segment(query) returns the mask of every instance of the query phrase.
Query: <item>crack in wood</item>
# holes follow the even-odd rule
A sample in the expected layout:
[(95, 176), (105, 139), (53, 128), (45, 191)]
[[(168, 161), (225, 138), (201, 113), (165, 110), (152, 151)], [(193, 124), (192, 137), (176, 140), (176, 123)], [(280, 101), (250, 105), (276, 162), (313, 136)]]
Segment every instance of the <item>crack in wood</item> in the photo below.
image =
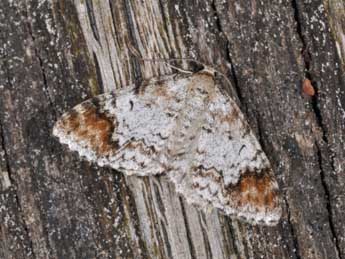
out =
[[(142, 188), (144, 190), (143, 193), (144, 197), (143, 202), (144, 200), (146, 211), (147, 209), (147, 214), (150, 220), (150, 230), (152, 234), (153, 238), (155, 242), (154, 250), (155, 250), (157, 258), (165, 258), (166, 257), (165, 253), (166, 249), (159, 249), (156, 245), (164, 244), (165, 247), (167, 247), (168, 253), (171, 251), (170, 243), (168, 241), (167, 243), (163, 242), (165, 233), (163, 233), (163, 237), (162, 237), (158, 227), (155, 226), (158, 226), (162, 228), (158, 221), (158, 217), (155, 211), (155, 207), (148, 201), (153, 200), (153, 192), (151, 188), (150, 181), (149, 177), (144, 177), (143, 182), (144, 184)], [(159, 257), (158, 256), (159, 253)]]
[(3, 151), (3, 156), (5, 163), (5, 167), (8, 174), (8, 176), (11, 184), (12, 186), (14, 182), (12, 176), (12, 171), (9, 164), (9, 157), (8, 152), (5, 145), (5, 138), (4, 134), (2, 121), (0, 119), (0, 138), (1, 148)]
[(33, 256), (33, 258), (36, 258), (33, 246), (33, 240), (29, 237), (31, 237), (29, 227), (28, 229), (27, 223), (23, 214), (24, 212), (21, 205), (17, 192), (17, 187), (14, 179), (13, 178), (13, 173), (11, 167), (10, 168), (9, 156), (5, 142), (5, 138), (4, 134), (3, 125), (2, 121), (0, 119), (0, 137), (1, 149), (3, 150), (4, 154), (5, 166), (12, 186), (14, 186), (15, 194), (14, 193), (15, 198), (15, 202), (20, 213), (19, 217), (22, 222), (22, 226), (25, 233), (26, 234), (29, 247), (27, 247)]
[(258, 140), (260, 144), (261, 145), (263, 150), (266, 150), (266, 147), (263, 134), (262, 124), (259, 116), (256, 116), (256, 118), (257, 124), (256, 122), (257, 128), (257, 134)]
[[(135, 27), (133, 19), (131, 12), (132, 8), (130, 2), (126, 0), (123, 0), (124, 12), (127, 22), (129, 34), (127, 39), (127, 44), (137, 50), (139, 45), (137, 41), (137, 39), (135, 31)], [(133, 75), (134, 75), (134, 81), (136, 82), (136, 86), (139, 82), (141, 82), (143, 77), (141, 72), (141, 68), (139, 60), (136, 58), (132, 59), (131, 59)]]
[(231, 240), (232, 246), (234, 249), (234, 251), (233, 251), (236, 256), (237, 254), (237, 257), (240, 257), (241, 256), (240, 249), (237, 244), (236, 241), (235, 228), (234, 230), (233, 224), (231, 219), (229, 219), (228, 222), (227, 227), (228, 225), (229, 232), (231, 235)]
[[(341, 258), (341, 251), (333, 220), (333, 216), (331, 200), (329, 188), (326, 180), (326, 176), (324, 171), (322, 167), (322, 158), (321, 151), (317, 142), (315, 144), (317, 148), (317, 152), (320, 170), (321, 182), (325, 192), (326, 198), (327, 203), (328, 219), (330, 226), (330, 228), (334, 241), (339, 258)], [(322, 133), (322, 139), (326, 144), (327, 151), (328, 155), (328, 158), (330, 162), (331, 169), (330, 173), (335, 172), (335, 164), (333, 152), (329, 146), (329, 143), (327, 135), (327, 129), (323, 122), (323, 120), (320, 108), (318, 107), (317, 96), (318, 96), (317, 92), (317, 88), (315, 88), (316, 94), (313, 98), (312, 103), (313, 111), (314, 111), (317, 123)]]
[(100, 94), (104, 93), (104, 86), (103, 82), (100, 68), (99, 63), (97, 57), (97, 56), (94, 51), (93, 54), (93, 58), (96, 72), (96, 76), (98, 84), (99, 89), (98, 90), (98, 94)]
[(325, 172), (323, 166), (323, 162), (322, 153), (320, 148), (316, 141), (315, 145), (317, 149), (317, 155), (320, 172), (321, 183), (325, 193), (326, 202), (326, 206), (328, 214), (328, 221), (330, 226), (330, 230), (332, 235), (332, 241), (334, 244), (336, 248), (338, 255), (339, 258), (342, 259), (341, 255), (341, 251), (338, 238), (336, 232), (336, 228), (333, 221), (333, 214), (331, 202), (331, 197), (330, 191), (325, 178)]
[(40, 56), (38, 48), (36, 46), (36, 39), (34, 35), (32, 25), (29, 18), (28, 13), (27, 11), (26, 13), (26, 17), (27, 19), (26, 26), (28, 30), (28, 34), (32, 41), (34, 46), (34, 52), (36, 57), (38, 61), (39, 66), (42, 78), (43, 86), (43, 92), (46, 96), (50, 107), (51, 107), (53, 115), (53, 120), (56, 121), (58, 116), (56, 115), (58, 114), (56, 110), (52, 99), (50, 95), (49, 90), (48, 82), (44, 65), (42, 57)]
[(87, 15), (89, 19), (90, 24), (94, 37), (98, 43), (99, 41), (100, 43), (100, 38), (98, 30), (94, 13), (92, 0), (86, 0), (86, 3)]
[(191, 259), (197, 259), (196, 252), (195, 248), (193, 244), (191, 233), (188, 221), (185, 209), (183, 202), (183, 200), (181, 196), (179, 196), (179, 199), (182, 211), (184, 222), (185, 222), (186, 236), (188, 243)]
[(297, 34), (302, 44), (302, 58), (303, 58), (306, 69), (306, 72), (307, 76), (310, 76), (309, 72), (310, 66), (310, 54), (308, 49), (308, 45), (302, 32), (302, 23), (300, 19), (300, 13), (298, 8), (298, 4), (296, 0), (291, 0), (291, 2), (292, 8), (294, 12), (293, 16), (297, 26), (296, 25)]
[(235, 69), (234, 63), (232, 60), (229, 45), (231, 44), (230, 43), (222, 27), (221, 21), (218, 12), (215, 0), (213, 0), (210, 5), (214, 13), (214, 15), (216, 22), (216, 27), (225, 40), (225, 44), (226, 48), (225, 53), (226, 51), (225, 59), (230, 65), (231, 81), (234, 85), (234, 89), (236, 92), (239, 103), (239, 106), (241, 106), (243, 101), (243, 98), (241, 90), (239, 84), (236, 70)]
[(206, 224), (204, 223), (204, 219), (202, 218), (203, 214), (202, 212), (198, 214), (199, 222), (199, 223), (203, 237), (204, 245), (205, 243), (205, 248), (207, 259), (209, 258), (211, 259), (213, 258), (211, 246), (207, 235)]
[(295, 232), (293, 224), (291, 220), (291, 212), (289, 204), (286, 198), (285, 199), (286, 195), (284, 195), (284, 198), (283, 198), (285, 202), (287, 210), (287, 219), (290, 230), (291, 236), (292, 236), (292, 240), (293, 248), (294, 246), (293, 252), (296, 257), (296, 259), (302, 259), (302, 258), (300, 254), (299, 248), (299, 244), (297, 236)]

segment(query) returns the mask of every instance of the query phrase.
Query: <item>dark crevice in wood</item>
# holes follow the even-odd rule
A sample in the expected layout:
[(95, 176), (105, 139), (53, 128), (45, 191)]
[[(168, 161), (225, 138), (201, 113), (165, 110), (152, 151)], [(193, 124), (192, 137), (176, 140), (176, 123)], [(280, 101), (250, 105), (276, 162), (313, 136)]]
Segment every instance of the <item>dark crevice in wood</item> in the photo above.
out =
[[(117, 25), (115, 21), (116, 21), (115, 18), (114, 9), (115, 11), (114, 6), (112, 2), (112, 0), (109, 0), (108, 2), (110, 9), (112, 19), (112, 23), (114, 27), (114, 34), (117, 35), (119, 31), (117, 27)], [(115, 37), (114, 39), (116, 39)]]
[(326, 178), (325, 173), (323, 167), (323, 160), (322, 156), (321, 151), (318, 144), (315, 141), (315, 145), (317, 150), (317, 155), (320, 172), (321, 182), (322, 185), (325, 193), (326, 202), (326, 206), (328, 213), (328, 219), (332, 236), (332, 240), (336, 248), (338, 256), (341, 259), (341, 251), (338, 238), (336, 232), (336, 228), (333, 221), (333, 213), (330, 196), (330, 191), (325, 178)]
[(231, 82), (233, 83), (238, 99), (241, 105), (243, 99), (241, 91), (238, 82), (237, 72), (235, 70), (234, 64), (231, 58), (230, 48), (229, 47), (230, 43), (225, 35), (226, 35), (222, 28), (216, 5), (215, 0), (213, 0), (210, 5), (213, 11), (216, 23), (216, 27), (221, 35), (225, 36), (224, 39), (225, 39), (226, 51), (225, 49), (226, 54), (224, 57), (226, 61), (230, 64)]
[[(240, 248), (242, 252), (242, 257), (247, 258), (255, 258), (252, 256), (254, 252), (252, 248), (253, 243), (249, 241), (245, 236), (249, 235), (248, 234), (248, 228), (247, 228), (242, 224), (238, 221), (237, 222), (238, 232), (237, 230), (238, 235), (236, 235), (237, 241), (242, 243), (241, 244), (243, 247), (243, 249)], [(237, 219), (231, 219), (234, 221)], [(250, 240), (250, 237), (249, 238)]]
[(294, 19), (296, 23), (297, 27), (296, 25), (297, 34), (302, 44), (302, 58), (303, 58), (306, 70), (305, 73), (306, 73), (306, 77), (310, 79), (309, 69), (310, 67), (310, 54), (308, 48), (308, 44), (307, 46), (306, 41), (302, 32), (302, 22), (300, 19), (300, 14), (299, 12), (297, 0), (293, 0), (291, 1), (293, 12), (294, 10)]
[(39, 64), (43, 81), (43, 91), (47, 98), (50, 106), (52, 110), (52, 112), (54, 116), (54, 121), (58, 120), (57, 119), (57, 112), (54, 105), (48, 89), (49, 88), (45, 71), (42, 58), (40, 57), (36, 48), (35, 49), (35, 54), (39, 61)]
[(294, 248), (293, 251), (294, 254), (296, 259), (302, 259), (302, 257), (300, 255), (298, 239), (295, 232), (291, 219), (291, 213), (289, 204), (286, 198), (285, 199), (286, 195), (284, 195), (284, 200), (286, 205), (287, 211), (287, 218), (288, 224), (290, 227), (290, 231), (292, 239), (292, 243)]
[[(132, 210), (131, 216), (135, 215), (135, 219), (133, 221), (134, 223), (135, 233), (139, 239), (138, 243), (140, 252), (142, 256), (142, 258), (148, 258), (149, 253), (146, 241), (143, 237), (138, 218), (139, 217), (139, 213), (137, 209), (138, 208), (135, 203), (134, 199), (131, 195), (131, 199), (134, 201), (131, 204), (131, 212)], [(171, 249), (169, 245), (170, 251)]]
[[(125, 208), (123, 207), (127, 206), (130, 214), (131, 220), (133, 223), (134, 230), (135, 232), (135, 236), (138, 238), (137, 243), (139, 247), (141, 258), (148, 258), (148, 248), (147, 248), (145, 240), (143, 240), (143, 237), (140, 228), (140, 224), (138, 219), (139, 215), (137, 208), (138, 208), (136, 204), (135, 200), (128, 186), (124, 176), (120, 172), (113, 170), (115, 171), (112, 170), (115, 175), (113, 183), (113, 188), (117, 188), (116, 182), (120, 182), (119, 199), (119, 203), (121, 203), (121, 200), (127, 200), (127, 204), (122, 205), (122, 212), (125, 218), (126, 216), (124, 212)], [(133, 248), (133, 253), (135, 249)]]
[(165, 246), (167, 251), (168, 258), (173, 258), (172, 250), (170, 244), (167, 231), (165, 227), (164, 228), (165, 224), (165, 221), (164, 223), (161, 219), (160, 223), (162, 227), (161, 230), (162, 228), (162, 233), (164, 241)]
[(317, 123), (320, 128), (322, 132), (322, 140), (326, 143), (329, 154), (331, 154), (329, 157), (330, 161), (330, 164), (333, 172), (335, 172), (335, 168), (334, 163), (335, 165), (334, 159), (334, 155), (332, 155), (332, 151), (331, 151), (329, 147), (329, 143), (327, 135), (328, 132), (326, 126), (324, 125), (322, 116), (321, 111), (319, 107), (317, 98), (318, 94), (317, 88), (315, 88), (315, 91), (316, 93), (312, 100), (312, 107), (315, 114)]
[(232, 246), (234, 249), (234, 254), (236, 254), (239, 258), (240, 256), (240, 254), (239, 249), (236, 243), (236, 239), (235, 232), (233, 227), (231, 218), (229, 218), (228, 222), (227, 226), (228, 224), (229, 231), (231, 235), (231, 240)]
[(8, 174), (9, 178), (11, 182), (12, 185), (14, 182), (12, 178), (12, 171), (10, 167), (9, 161), (9, 157), (7, 149), (5, 143), (5, 138), (3, 128), (2, 122), (0, 119), (0, 138), (1, 148), (3, 151), (4, 158), (5, 162), (5, 167)]
[(103, 82), (100, 68), (98, 60), (96, 55), (93, 51), (93, 57), (95, 66), (97, 82), (98, 82), (98, 88), (99, 86), (98, 93), (100, 94), (104, 93), (104, 86)]
[[(0, 138), (1, 148), (3, 151), (5, 163), (5, 167), (12, 185), (15, 183), (12, 176), (12, 171), (10, 165), (8, 152), (5, 143), (5, 139), (4, 130), (1, 119), (0, 122)], [(18, 205), (20, 205), (18, 200), (18, 196), (16, 194), (16, 201), (19, 208), (20, 206)]]
[[(120, 46), (122, 44), (120, 43), (119, 42), (119, 38), (115, 36), (115, 35), (119, 35), (119, 33), (120, 29), (118, 28), (119, 26), (116, 22), (116, 18), (115, 14), (116, 6), (115, 7), (112, 0), (110, 0), (108, 1), (111, 14), (112, 22), (113, 28), (114, 26), (114, 37), (111, 38), (115, 41), (116, 41), (116, 45)], [(111, 55), (110, 58), (109, 56), (110, 60), (111, 60)], [(114, 74), (114, 69), (113, 72)], [(115, 74), (114, 77), (115, 79)], [(111, 63), (113, 63), (112, 61)]]
[(212, 259), (213, 257), (211, 247), (209, 241), (209, 239), (207, 237), (207, 232), (204, 227), (204, 223), (202, 221), (203, 219), (201, 218), (203, 214), (200, 213), (199, 216), (199, 221), (202, 233), (205, 246), (205, 249), (207, 254), (207, 258)]
[[(137, 38), (135, 32), (135, 27), (133, 23), (133, 18), (131, 14), (131, 9), (129, 1), (125, 0), (123, 2), (125, 16), (126, 16), (128, 28), (129, 33), (128, 44), (137, 49), (138, 44), (136, 40)], [(143, 80), (142, 79), (142, 75), (140, 67), (140, 62), (136, 56), (132, 61), (132, 65), (135, 85), (139, 85)]]
[(93, 34), (95, 39), (99, 42), (100, 38), (96, 23), (94, 14), (92, 0), (86, 0), (86, 5), (87, 13), (91, 27)]
[(185, 224), (184, 223), (186, 230), (186, 235), (188, 243), (190, 250), (191, 259), (195, 259), (197, 258), (195, 248), (192, 241), (192, 237), (186, 213), (185, 208), (184, 206), (182, 197), (179, 196), (180, 206), (181, 204), (181, 210), (183, 215), (183, 219)]
[(156, 183), (153, 182), (152, 184), (154, 191), (156, 203), (158, 206), (158, 208), (156, 209), (160, 210), (160, 215), (162, 215), (163, 219), (160, 220), (160, 225), (162, 232), (162, 238), (164, 241), (165, 246), (167, 250), (168, 258), (173, 258), (172, 250), (170, 244), (168, 234), (167, 235), (168, 232), (166, 228), (166, 222), (168, 222), (168, 221), (165, 214), (165, 209), (160, 193), (159, 189), (156, 184)]
[[(56, 111), (54, 103), (50, 95), (49, 90), (48, 82), (45, 69), (43, 60), (39, 53), (39, 50), (36, 45), (36, 39), (34, 35), (31, 23), (28, 19), (28, 22), (26, 23), (29, 35), (29, 36), (32, 40), (34, 47), (34, 52), (36, 57), (38, 61), (41, 74), (43, 83), (43, 92), (44, 94), (47, 98), (49, 105), (51, 108), (53, 116), (54, 121), (56, 121), (58, 116), (58, 112)], [(26, 17), (29, 18), (28, 16)]]
[(234, 85), (236, 93), (237, 93), (238, 99), (240, 101), (240, 105), (243, 101), (242, 92), (239, 85), (238, 81), (237, 72), (235, 70), (234, 64), (231, 58), (229, 44), (230, 44), (228, 41), (226, 51), (227, 53), (226, 58), (228, 61), (231, 67), (231, 75), (233, 80), (232, 81)]
[[(326, 206), (328, 213), (328, 219), (332, 236), (333, 241), (335, 245), (339, 258), (341, 258), (341, 250), (339, 245), (339, 241), (335, 230), (335, 226), (333, 220), (333, 212), (329, 187), (326, 181), (326, 175), (322, 165), (323, 165), (321, 150), (317, 142), (315, 142), (320, 170), (320, 175), (321, 181), (326, 197)], [(322, 139), (325, 143), (327, 147), (329, 162), (330, 160), (331, 172), (329, 173), (335, 172), (334, 159), (334, 155), (332, 155), (332, 152), (329, 147), (329, 143), (327, 135), (327, 131), (326, 127), (323, 122), (323, 117), (322, 119), (321, 111), (318, 105), (317, 98), (318, 94), (317, 93), (317, 89), (315, 89), (316, 93), (312, 100), (312, 107), (315, 114), (316, 119), (317, 123), (321, 130), (322, 134)]]
[(165, 213), (166, 213), (165, 209), (160, 193), (159, 189), (156, 184), (157, 183), (152, 183), (156, 199), (157, 204), (161, 214), (164, 218), (164, 221), (168, 221), (167, 220)]
[(216, 27), (220, 33), (221, 32), (223, 35), (223, 31), (219, 16), (218, 14), (216, 5), (215, 0), (213, 0), (210, 4), (211, 7), (214, 14), (214, 16)]
[[(9, 155), (6, 147), (5, 140), (3, 124), (1, 120), (0, 121), (0, 138), (1, 148), (3, 151), (5, 163), (6, 171), (7, 169), (8, 176), (11, 182), (11, 185), (15, 186), (15, 182), (13, 178), (12, 170), (10, 166), (9, 159)], [(24, 217), (23, 212), (19, 198), (17, 193), (14, 194), (15, 198), (15, 202), (19, 212), (20, 212), (20, 215), (17, 215), (20, 217), (22, 224), (23, 229), (27, 238), (29, 247), (28, 248), (34, 258), (36, 258), (34, 251), (32, 238), (30, 238), (30, 231), (28, 227)], [(14, 189), (17, 190), (16, 186)]]
[(123, 3), (125, 15), (126, 16), (130, 39), (127, 40), (131, 40), (130, 41), (135, 43), (134, 47), (138, 46), (137, 42), (136, 41), (135, 31), (135, 27), (133, 23), (133, 18), (131, 14), (131, 9), (129, 1), (125, 0), (123, 2)]
[(256, 118), (257, 124), (256, 122), (257, 128), (257, 133), (258, 133), (257, 135), (260, 146), (262, 147), (264, 151), (266, 150), (265, 147), (264, 138), (262, 129), (260, 117), (258, 116), (256, 116)]
[[(9, 153), (7, 150), (5, 142), (5, 137), (3, 123), (1, 116), (3, 114), (0, 114), (0, 147), (3, 151), (3, 155), (5, 162), (5, 167), (8, 174), (9, 179), (11, 183), (11, 185), (15, 183), (15, 182), (12, 176), (12, 171), (10, 165)], [(11, 78), (9, 77), (7, 77), (7, 81), (11, 88), (13, 89), (13, 86), (11, 82)], [(17, 204), (20, 205), (18, 202), (19, 201), (17, 200)], [(8, 72), (8, 68), (6, 67), (7, 72)], [(17, 194), (16, 195), (16, 200), (17, 198), (18, 199)], [(0, 107), (0, 108), (4, 108), (5, 107)]]
[[(313, 81), (310, 71), (310, 66), (311, 56), (306, 41), (302, 32), (302, 22), (300, 19), (300, 15), (298, 7), (297, 0), (292, 0), (291, 3), (292, 3), (292, 7), (294, 11), (294, 19), (296, 23), (297, 27), (296, 25), (297, 34), (302, 44), (302, 51), (301, 55), (304, 62), (305, 68), (304, 73), (305, 78), (310, 79), (308, 80)], [(317, 116), (321, 114), (320, 113), (319, 109), (317, 106), (317, 102), (316, 98), (318, 95), (318, 90), (315, 84), (313, 84), (314, 90), (315, 90), (315, 94), (312, 98), (312, 103), (313, 109), (315, 113), (318, 118), (318, 122), (322, 122), (322, 118)], [(322, 127), (320, 123), (318, 124)]]
[[(152, 201), (153, 199), (152, 194), (152, 190), (150, 184), (149, 185), (150, 179), (146, 176), (143, 180), (144, 186), (140, 187), (144, 190), (148, 190), (143, 192), (144, 196), (143, 200), (145, 204), (145, 208), (147, 208), (147, 213), (150, 219), (151, 225), (151, 230), (153, 234), (154, 232), (154, 238), (158, 245), (162, 245), (167, 246), (167, 244), (163, 242), (163, 239), (160, 232), (159, 231), (160, 229), (155, 226), (159, 226), (157, 216), (154, 210), (153, 205), (148, 203), (148, 201)], [(164, 254), (165, 250), (158, 249), (160, 257), (156, 256), (159, 258), (165, 258), (166, 255)]]
[(167, 22), (168, 20), (165, 13), (164, 9), (164, 5), (162, 1), (163, 0), (158, 0), (158, 4), (161, 11), (162, 18), (164, 29), (168, 38), (168, 41), (171, 42), (172, 42), (172, 39), (170, 37), (169, 32), (168, 34), (169, 31)]

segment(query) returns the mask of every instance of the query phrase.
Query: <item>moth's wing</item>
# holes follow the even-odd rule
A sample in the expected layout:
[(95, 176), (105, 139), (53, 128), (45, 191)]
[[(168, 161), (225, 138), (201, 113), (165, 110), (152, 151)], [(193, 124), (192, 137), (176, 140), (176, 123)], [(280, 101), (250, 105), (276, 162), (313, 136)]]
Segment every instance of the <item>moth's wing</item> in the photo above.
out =
[[(278, 185), (276, 181), (269, 162), (260, 145), (245, 121), (243, 115), (236, 104), (228, 97), (222, 94), (215, 85), (214, 93), (210, 96), (208, 108), (205, 112), (205, 119), (198, 132), (198, 140), (192, 153), (194, 153), (193, 162), (188, 165), (181, 160), (176, 162), (175, 170), (180, 166), (184, 170), (176, 170), (169, 173), (170, 177), (175, 183), (178, 192), (182, 193), (189, 202), (205, 207), (211, 205), (222, 210), (227, 214), (244, 219), (253, 223), (262, 223), (270, 225), (277, 224), (281, 216), (281, 210), (278, 192)], [(185, 169), (187, 173), (183, 173)]]
[(163, 81), (149, 84), (138, 93), (133, 89), (121, 90), (117, 93), (109, 93), (97, 96), (78, 105), (61, 117), (54, 127), (53, 134), (59, 138), (60, 142), (68, 145), (71, 150), (76, 151), (90, 161), (95, 161), (101, 166), (108, 166), (124, 172), (129, 175), (133, 174), (140, 175), (158, 174), (164, 172), (167, 168), (167, 158), (164, 152), (170, 135), (176, 123), (176, 118), (182, 107), (181, 101), (185, 96), (185, 90), (188, 79), (181, 79), (177, 80), (172, 76)]

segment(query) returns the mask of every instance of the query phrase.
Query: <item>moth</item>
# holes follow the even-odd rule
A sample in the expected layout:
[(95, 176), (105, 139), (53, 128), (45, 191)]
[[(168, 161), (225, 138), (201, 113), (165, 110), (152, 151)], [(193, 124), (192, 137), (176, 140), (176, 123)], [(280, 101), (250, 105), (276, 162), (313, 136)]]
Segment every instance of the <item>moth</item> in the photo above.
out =
[(268, 159), (244, 118), (242, 113), (234, 101), (220, 89), (212, 71), (205, 69), (191, 75), (176, 74), (163, 77), (158, 80), (153, 80), (144, 85), (137, 92), (134, 86), (103, 94), (83, 102), (61, 116), (54, 126), (53, 133), (62, 144), (67, 144), (70, 150), (77, 151), (79, 155), (102, 166), (107, 166), (122, 172), (127, 175), (144, 176), (166, 174), (169, 180), (174, 183), (177, 192), (183, 196), (187, 201), (200, 207), (214, 207), (233, 217), (242, 219), (253, 224), (276, 225), (281, 217), (281, 208), (277, 182)]

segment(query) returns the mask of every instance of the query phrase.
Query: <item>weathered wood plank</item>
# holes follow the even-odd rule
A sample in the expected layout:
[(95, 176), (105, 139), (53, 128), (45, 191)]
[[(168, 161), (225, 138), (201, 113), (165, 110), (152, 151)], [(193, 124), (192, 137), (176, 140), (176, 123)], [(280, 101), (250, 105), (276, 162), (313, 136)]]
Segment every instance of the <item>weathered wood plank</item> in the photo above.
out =
[[(109, 0), (14, 1), (4, 0), (0, 9), (0, 143), (0, 257), (15, 258), (345, 258), (344, 189), (344, 75), (342, 58), (344, 50), (341, 38), (342, 11), (335, 11), (336, 1), (328, 1), (324, 8), (322, 1), (282, 1), (270, 3), (239, 1), (181, 1), (135, 0), (127, 1)], [(171, 68), (161, 63), (141, 62), (133, 57), (129, 47), (134, 47), (144, 58), (180, 58), (191, 57), (218, 68), (230, 78), (233, 86), (223, 85), (237, 100), (273, 165), (282, 191), (284, 211), (281, 224), (276, 227), (251, 226), (221, 215), (217, 211), (205, 212), (191, 206), (175, 193), (173, 186), (163, 176), (149, 178), (125, 177), (120, 173), (84, 162), (59, 144), (51, 135), (52, 125), (60, 114), (86, 98), (101, 92), (114, 90), (144, 79), (172, 73)], [(300, 88), (305, 77), (310, 79), (317, 93), (314, 97), (304, 96)]]

